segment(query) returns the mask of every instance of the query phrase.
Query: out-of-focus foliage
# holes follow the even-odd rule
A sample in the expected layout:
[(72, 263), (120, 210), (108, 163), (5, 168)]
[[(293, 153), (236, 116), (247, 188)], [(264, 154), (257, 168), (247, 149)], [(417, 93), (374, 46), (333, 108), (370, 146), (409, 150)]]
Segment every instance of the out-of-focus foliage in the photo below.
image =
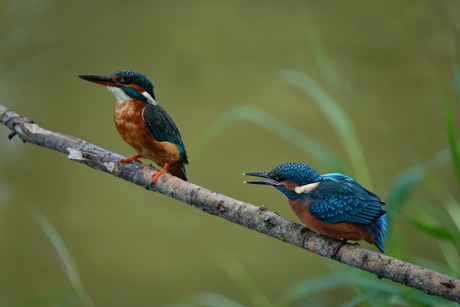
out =
[[(387, 254), (456, 277), (460, 275), (459, 245), (460, 209), (458, 140), (460, 77), (458, 66), (460, 2), (452, 0), (426, 2), (274, 1), (81, 1), (28, 0), (0, 2), (0, 103), (52, 130), (61, 131), (130, 157), (134, 151), (117, 136), (112, 117), (114, 99), (104, 88), (81, 81), (77, 74), (109, 74), (118, 70), (136, 70), (152, 79), (159, 104), (173, 117), (180, 130), (191, 160), (187, 170), (191, 182), (244, 201), (265, 206), (285, 217), (297, 221), (283, 197), (276, 192), (242, 184), (241, 172), (266, 171), (284, 162), (303, 162), (323, 172), (342, 172), (379, 194), (387, 204), (390, 231), (385, 246)], [(169, 198), (149, 192), (67, 160), (64, 155), (4, 137), (0, 149), (0, 306), (199, 306), (442, 306), (450, 303), (343, 266), (201, 212)], [(9, 131), (0, 125), (0, 137)]]

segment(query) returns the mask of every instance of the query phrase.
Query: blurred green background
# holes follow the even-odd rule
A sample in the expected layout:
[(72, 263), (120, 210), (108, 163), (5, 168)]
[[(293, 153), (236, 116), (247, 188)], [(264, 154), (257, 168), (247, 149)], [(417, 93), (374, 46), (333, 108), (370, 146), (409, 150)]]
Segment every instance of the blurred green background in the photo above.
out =
[[(189, 154), (188, 176), (192, 182), (231, 197), (268, 208), (289, 219), (297, 221), (283, 196), (274, 190), (242, 184), (244, 172), (267, 171), (284, 162), (302, 162), (313, 166), (321, 173), (343, 171), (387, 200), (390, 233), (386, 254), (459, 278), (460, 272), (459, 246), (460, 212), (459, 174), (451, 162), (447, 125), (454, 145), (460, 122), (458, 56), (460, 48), (460, 2), (452, 0), (430, 1), (125, 1), (100, 1), (4, 0), (0, 2), (0, 103), (46, 128), (69, 134), (129, 157), (135, 153), (117, 134), (112, 117), (114, 98), (105, 88), (77, 79), (79, 74), (107, 75), (118, 70), (133, 70), (147, 75), (154, 84), (157, 100), (176, 121)], [(449, 303), (345, 266), (204, 213), (189, 206), (70, 161), (62, 154), (7, 138), (8, 128), (0, 127), (0, 306), (315, 306), (436, 306)], [(79, 279), (69, 270), (72, 260), (78, 269)], [(69, 249), (65, 254), (59, 240)], [(362, 242), (364, 248), (376, 249)]]

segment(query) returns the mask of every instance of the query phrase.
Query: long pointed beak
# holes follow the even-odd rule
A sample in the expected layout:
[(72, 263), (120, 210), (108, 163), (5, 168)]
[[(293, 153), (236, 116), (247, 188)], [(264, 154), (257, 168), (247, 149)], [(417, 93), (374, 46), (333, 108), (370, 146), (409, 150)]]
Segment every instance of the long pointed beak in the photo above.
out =
[(256, 173), (243, 173), (243, 175), (255, 176), (257, 177), (266, 178), (270, 180), (260, 180), (248, 181), (244, 181), (244, 183), (253, 184), (258, 184), (274, 186), (279, 184), (277, 181), (271, 180), (269, 176), (268, 177), (268, 172), (260, 172)]
[(79, 78), (95, 83), (105, 86), (111, 86), (120, 87), (120, 85), (117, 80), (113, 79), (111, 76), (107, 76), (87, 75), (79, 75)]

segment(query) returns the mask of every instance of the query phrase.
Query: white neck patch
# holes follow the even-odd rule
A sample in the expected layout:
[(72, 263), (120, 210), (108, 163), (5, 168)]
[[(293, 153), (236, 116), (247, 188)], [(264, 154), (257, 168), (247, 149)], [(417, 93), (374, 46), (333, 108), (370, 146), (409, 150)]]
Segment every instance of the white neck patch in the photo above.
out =
[(117, 100), (117, 102), (123, 102), (132, 99), (132, 98), (127, 95), (123, 90), (117, 87), (107, 86), (107, 89), (114, 95)]
[[(123, 101), (131, 100), (132, 98), (126, 94), (123, 90), (117, 87), (109, 86), (107, 86), (107, 89), (114, 95), (117, 100), (117, 102), (125, 102)], [(148, 92), (143, 92), (142, 95), (146, 98), (148, 102), (154, 105), (157, 105), (157, 103), (153, 98)]]
[(154, 104), (152, 105), (157, 105), (157, 102), (153, 98), (148, 92), (144, 91), (145, 92), (141, 93), (144, 97), (146, 97), (148, 102)]
[(294, 190), (297, 194), (306, 194), (312, 191), (319, 185), (321, 181), (316, 182), (305, 185), (296, 187)]

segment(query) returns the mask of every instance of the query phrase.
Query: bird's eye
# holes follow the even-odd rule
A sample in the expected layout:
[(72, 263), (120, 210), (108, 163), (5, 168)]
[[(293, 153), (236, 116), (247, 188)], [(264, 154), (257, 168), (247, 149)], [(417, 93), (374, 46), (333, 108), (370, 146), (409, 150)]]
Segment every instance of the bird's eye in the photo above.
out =
[(119, 80), (120, 83), (124, 84), (128, 84), (132, 83), (132, 79), (128, 77), (127, 78), (121, 77)]
[(283, 176), (279, 175), (273, 175), (269, 177), (272, 177), (272, 179), (278, 182), (282, 182), (286, 180), (285, 179)]

